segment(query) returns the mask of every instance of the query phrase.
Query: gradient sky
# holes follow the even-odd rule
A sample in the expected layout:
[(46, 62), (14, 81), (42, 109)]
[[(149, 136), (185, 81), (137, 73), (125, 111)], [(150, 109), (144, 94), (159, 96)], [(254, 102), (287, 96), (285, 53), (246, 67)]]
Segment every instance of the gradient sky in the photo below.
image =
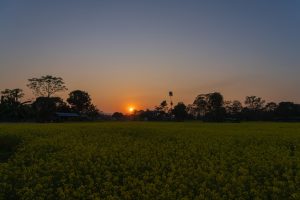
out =
[[(124, 0), (68, 0), (0, 0), (0, 89), (20, 87), (26, 91), (26, 99), (32, 98), (32, 93), (26, 87), (27, 79), (48, 74), (63, 77), (69, 90), (80, 89), (90, 93), (94, 103), (104, 112), (125, 111), (126, 106), (132, 104), (139, 108), (152, 108), (168, 97), (168, 90), (174, 91), (175, 102), (182, 101), (188, 104), (199, 94), (217, 91), (222, 93), (227, 100), (243, 100), (248, 95), (257, 95), (269, 101), (292, 101), (300, 103), (300, 0), (253, 0), (245, 1), (221, 0), (217, 1), (141, 0), (134, 1)], [(69, 92), (58, 94), (64, 98)]]

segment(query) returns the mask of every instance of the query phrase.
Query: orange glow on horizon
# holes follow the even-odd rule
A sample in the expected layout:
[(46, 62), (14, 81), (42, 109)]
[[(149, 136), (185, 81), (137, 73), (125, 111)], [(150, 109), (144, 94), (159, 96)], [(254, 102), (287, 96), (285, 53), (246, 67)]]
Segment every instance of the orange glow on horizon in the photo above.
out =
[(136, 110), (134, 106), (129, 106), (128, 108), (128, 112), (131, 113), (132, 113)]

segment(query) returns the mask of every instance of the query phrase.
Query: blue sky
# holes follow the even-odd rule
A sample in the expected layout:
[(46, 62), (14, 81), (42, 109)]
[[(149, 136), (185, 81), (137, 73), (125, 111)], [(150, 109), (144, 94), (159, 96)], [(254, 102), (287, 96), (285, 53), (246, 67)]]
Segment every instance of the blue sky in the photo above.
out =
[[(37, 0), (2, 0), (0, 6), (0, 89), (19, 87), (25, 90), (27, 99), (33, 96), (25, 87), (28, 78), (49, 74), (63, 77), (69, 89), (80, 89), (88, 91), (100, 109), (109, 112), (118, 110), (122, 111), (126, 105), (133, 104), (138, 108), (152, 107), (167, 98), (168, 90), (174, 90), (175, 100), (191, 103), (197, 94), (218, 91), (228, 100), (238, 99), (242, 101), (246, 95), (258, 95), (269, 101), (290, 101), (300, 102), (299, 84), (300, 60), (300, 2), (295, 0), (283, 1), (260, 1), (256, 0), (246, 1), (179, 1), (175, 0), (131, 1), (97, 1), (85, 0), (79, 1), (53, 0), (49, 1)], [(66, 94), (59, 94), (65, 98)]]

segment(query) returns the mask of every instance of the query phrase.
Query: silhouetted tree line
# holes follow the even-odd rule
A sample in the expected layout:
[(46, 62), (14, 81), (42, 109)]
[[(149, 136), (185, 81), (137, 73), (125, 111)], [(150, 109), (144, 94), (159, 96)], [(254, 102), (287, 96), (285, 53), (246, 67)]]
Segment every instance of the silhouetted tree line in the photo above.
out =
[[(48, 75), (37, 78), (28, 79), (28, 87), (33, 90), (33, 91), (36, 96), (36, 100), (21, 102), (24, 95), (23, 90), (18, 88), (16, 89), (6, 89), (1, 91), (0, 114), (0, 121), (12, 122), (17, 121), (29, 121), (48, 122), (60, 120), (58, 113), (64, 114), (65, 113), (76, 113), (79, 117), (75, 120), (92, 120), (98, 118), (102, 113), (92, 104), (90, 96), (86, 91), (77, 90), (70, 92), (66, 103), (62, 98), (55, 96), (57, 92), (68, 90), (62, 78)], [(69, 114), (64, 116), (70, 116)]]
[(111, 116), (116, 120), (123, 120), (130, 119), (135, 120), (158, 121), (169, 121), (173, 120), (177, 121), (192, 120), (198, 120), (210, 122), (222, 122), (226, 121), (230, 122), (251, 121), (300, 121), (300, 105), (292, 102), (281, 102), (277, 104), (273, 102), (266, 103), (262, 98), (254, 96), (248, 96), (245, 98), (244, 105), (238, 100), (230, 101), (225, 101), (222, 95), (217, 92), (213, 92), (215, 93), (201, 94), (197, 96), (192, 104), (186, 106), (183, 102), (179, 102), (173, 109), (169, 107), (166, 101), (161, 101), (163, 102), (152, 110), (145, 110), (135, 111), (131, 116), (125, 116), (121, 113), (115, 113)]
[[(255, 96), (247, 96), (243, 103), (237, 100), (231, 101), (225, 101), (222, 95), (217, 92), (205, 94), (201, 94), (197, 96), (192, 104), (186, 105), (182, 102), (177, 103), (174, 107), (168, 104), (165, 100), (153, 109), (140, 110), (128, 115), (118, 112), (109, 117), (102, 114), (92, 103), (90, 95), (86, 91), (76, 90), (70, 92), (66, 102), (61, 98), (55, 95), (59, 92), (68, 90), (62, 78), (47, 75), (39, 78), (34, 78), (28, 79), (28, 86), (36, 96), (35, 100), (31, 101), (21, 101), (24, 96), (23, 90), (18, 88), (14, 89), (6, 89), (1, 91), (0, 112), (0, 121), (33, 121), (44, 122), (59, 121), (61, 116), (66, 118), (74, 116), (80, 116), (75, 120), (87, 120), (102, 119), (125, 120), (158, 121), (173, 121), (196, 120), (215, 122), (222, 122), (227, 121), (231, 122), (248, 121), (300, 121), (300, 105), (292, 102), (282, 102), (278, 103), (270, 102), (266, 103), (262, 98)], [(78, 115), (70, 115), (70, 113), (75, 113)]]

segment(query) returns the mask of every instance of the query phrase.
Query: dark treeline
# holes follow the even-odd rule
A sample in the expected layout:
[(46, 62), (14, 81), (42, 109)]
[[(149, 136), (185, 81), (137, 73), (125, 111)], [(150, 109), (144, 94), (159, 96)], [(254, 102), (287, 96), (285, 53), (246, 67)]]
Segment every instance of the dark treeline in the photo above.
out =
[[(223, 96), (217, 92), (206, 94), (201, 94), (197, 96), (192, 104), (186, 106), (184, 103), (180, 102), (172, 108), (168, 106), (166, 101), (163, 102), (153, 110), (137, 111), (131, 117), (136, 120), (148, 120), (152, 121), (171, 120), (179, 121), (190, 120), (198, 120), (210, 122), (222, 122), (226, 121), (229, 122), (252, 121), (300, 121), (300, 104), (296, 104), (292, 102), (281, 102), (277, 104), (273, 102), (266, 103), (262, 98), (254, 96), (248, 96), (245, 98), (244, 105), (238, 100), (230, 101), (224, 101)], [(115, 119), (121, 119), (118, 115)]]
[(22, 102), (21, 100), (24, 96), (23, 90), (18, 88), (16, 89), (6, 89), (1, 91), (0, 114), (0, 121), (12, 122), (17, 121), (27, 121), (48, 122), (66, 120), (93, 120), (98, 118), (102, 113), (92, 104), (90, 96), (86, 91), (77, 90), (70, 92), (66, 102), (55, 94), (59, 92), (67, 90), (64, 82), (62, 78), (47, 75), (37, 78), (28, 79), (28, 83), (27, 85), (33, 92), (36, 96), (36, 100)]
[(182, 102), (177, 103), (174, 107), (172, 101), (169, 103), (165, 100), (153, 109), (135, 111), (129, 115), (125, 115), (119, 112), (115, 112), (111, 116), (105, 115), (96, 108), (92, 103), (91, 97), (86, 91), (76, 90), (70, 92), (66, 102), (61, 98), (57, 96), (57, 92), (66, 91), (67, 89), (62, 78), (47, 75), (37, 78), (28, 79), (27, 87), (31, 89), (36, 97), (34, 101), (22, 101), (24, 94), (22, 89), (6, 89), (1, 91), (0, 114), (0, 121), (12, 122), (17, 121), (30, 121), (45, 122), (74, 120), (78, 121), (103, 120), (130, 120), (153, 121), (173, 121), (196, 120), (215, 122), (222, 122), (226, 121), (230, 122), (249, 121), (300, 121), (300, 105), (292, 102), (279, 102), (281, 103), (267, 102), (258, 96), (246, 96), (244, 103), (237, 100), (231, 101), (225, 101), (222, 95), (217, 92), (198, 95), (192, 104), (186, 105)]

